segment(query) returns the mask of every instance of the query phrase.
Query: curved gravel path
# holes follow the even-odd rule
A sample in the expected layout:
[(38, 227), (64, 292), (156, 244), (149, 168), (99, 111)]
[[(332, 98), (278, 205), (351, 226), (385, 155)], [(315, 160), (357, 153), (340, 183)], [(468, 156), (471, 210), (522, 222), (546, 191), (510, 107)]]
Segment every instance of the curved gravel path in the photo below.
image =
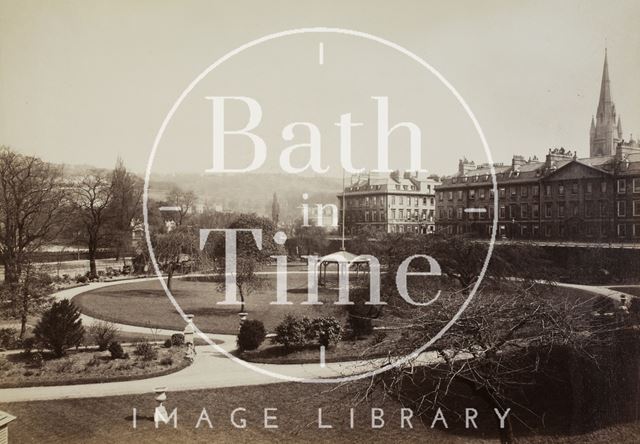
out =
[[(168, 391), (176, 391), (265, 384), (284, 381), (248, 368), (207, 345), (195, 347), (197, 354), (193, 364), (185, 369), (163, 376), (139, 380), (76, 385), (0, 389), (0, 401), (5, 403), (27, 401), (73, 398), (82, 398), (151, 393), (155, 387), (167, 386)], [(385, 360), (364, 361), (320, 364), (252, 364), (261, 369), (296, 378), (310, 378), (335, 377), (362, 372), (384, 364)], [(92, 283), (88, 285), (59, 291), (53, 295), (56, 300), (70, 299), (79, 294), (99, 288), (127, 283), (132, 280), (123, 280), (115, 282)], [(620, 303), (621, 292), (602, 286), (558, 283), (559, 286), (577, 289), (609, 297)], [(235, 349), (235, 335), (209, 334), (208, 336), (221, 342), (220, 347), (226, 351)], [(116, 326), (122, 331), (138, 333), (150, 333), (150, 328), (117, 323)], [(100, 320), (86, 315), (82, 315), (83, 325), (90, 325)], [(158, 334), (169, 335), (180, 331), (163, 329), (153, 329)], [(429, 361), (435, 359), (435, 355), (427, 352), (420, 356), (420, 360)], [(140, 281), (158, 279), (153, 277), (136, 280)], [(628, 299), (635, 297), (625, 294)]]

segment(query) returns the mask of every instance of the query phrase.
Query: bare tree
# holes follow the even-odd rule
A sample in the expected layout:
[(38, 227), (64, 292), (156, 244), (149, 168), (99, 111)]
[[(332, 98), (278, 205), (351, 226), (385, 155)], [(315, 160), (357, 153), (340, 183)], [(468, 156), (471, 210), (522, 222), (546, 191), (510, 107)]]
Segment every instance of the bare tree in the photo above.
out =
[(192, 212), (197, 197), (193, 191), (185, 191), (174, 185), (170, 190), (167, 198), (170, 205), (176, 207), (176, 218), (175, 222), (177, 226), (181, 226), (186, 220), (190, 212)]
[(22, 267), (28, 255), (36, 251), (53, 238), (62, 225), (66, 214), (66, 191), (62, 181), (62, 169), (42, 161), (38, 158), (19, 154), (6, 147), (0, 147), (0, 252), (4, 265), (6, 283), (16, 283), (21, 279)]
[(2, 308), (2, 313), (10, 318), (19, 319), (21, 324), (20, 335), (20, 339), (24, 339), (28, 318), (29, 316), (39, 314), (51, 304), (51, 294), (53, 291), (52, 281), (48, 274), (42, 272), (30, 263), (25, 263), (20, 278), (18, 282), (10, 283), (5, 283), (0, 289), (0, 305)]
[(141, 217), (141, 208), (143, 189), (143, 185), (141, 180), (133, 174), (128, 171), (124, 165), (122, 159), (118, 158), (116, 165), (113, 171), (111, 181), (113, 190), (113, 194), (109, 210), (112, 214), (110, 233), (115, 250), (116, 260), (118, 260), (123, 251), (130, 247), (132, 227), (137, 218)]
[[(545, 365), (556, 351), (561, 351), (566, 356), (579, 356), (593, 361), (592, 349), (611, 338), (599, 333), (615, 328), (613, 324), (594, 326), (589, 313), (591, 306), (583, 300), (548, 298), (548, 285), (530, 284), (519, 281), (514, 283), (502, 282), (498, 285), (494, 282), (484, 287), (475, 297), (474, 301), (444, 336), (435, 343), (430, 355), (425, 355), (373, 379), (368, 391), (378, 386), (404, 403), (419, 406), (418, 413), (425, 413), (428, 409), (447, 408), (447, 396), (458, 387), (465, 387), (491, 410), (502, 415), (510, 409), (503, 425), (497, 421), (501, 442), (510, 444), (514, 439), (512, 421), (515, 408), (526, 409), (515, 395), (523, 387), (536, 385), (536, 379), (550, 367)], [(460, 290), (441, 297), (429, 307), (407, 310), (403, 330), (404, 341), (395, 345), (398, 355), (409, 354), (430, 340), (450, 321), (461, 306), (468, 294), (468, 290)], [(431, 383), (426, 389), (425, 379), (430, 379)]]
[[(508, 409), (524, 409), (515, 395), (519, 389), (536, 384), (536, 377), (551, 367), (545, 365), (551, 355), (561, 350), (563, 355), (594, 360), (593, 349), (612, 339), (601, 332), (617, 328), (610, 323), (593, 324), (591, 298), (565, 295), (550, 282), (541, 283), (533, 278), (537, 275), (544, 278), (554, 275), (542, 258), (527, 254), (519, 248), (495, 251), (485, 277), (472, 302), (441, 339), (435, 342), (430, 352), (373, 379), (365, 395), (375, 388), (381, 388), (401, 401), (418, 407), (419, 413), (425, 413), (427, 409), (447, 408), (448, 395), (457, 388), (464, 387), (491, 410), (495, 409), (502, 414)], [(442, 268), (443, 277), (437, 279), (409, 281), (410, 292), (415, 301), (430, 300), (437, 290), (442, 290), (442, 295), (428, 306), (418, 307), (393, 302), (400, 299), (395, 286), (387, 283), (384, 290), (388, 304), (385, 308), (384, 317), (392, 316), (403, 340), (394, 342), (393, 347), (398, 356), (408, 355), (428, 342), (448, 324), (468, 297), (471, 286), (477, 282), (486, 253), (487, 245), (462, 238), (403, 241), (396, 240), (380, 248), (389, 267), (388, 275), (394, 278), (397, 265), (408, 255), (426, 251), (433, 254)], [(513, 442), (512, 413), (499, 431), (502, 442)], [(421, 263), (416, 261), (416, 270), (420, 269)]]
[(90, 276), (93, 278), (97, 277), (96, 260), (98, 249), (102, 246), (106, 236), (106, 226), (111, 216), (109, 208), (113, 198), (113, 184), (110, 176), (95, 169), (81, 178), (73, 189), (73, 203), (76, 215), (82, 227), (82, 236), (87, 245), (90, 265)]
[(197, 251), (197, 240), (195, 234), (189, 230), (183, 227), (179, 227), (166, 233), (156, 234), (152, 240), (152, 244), (154, 248), (154, 253), (158, 262), (167, 274), (167, 286), (171, 291), (172, 280), (174, 273), (181, 263), (181, 260), (185, 255), (192, 259), (194, 251)]

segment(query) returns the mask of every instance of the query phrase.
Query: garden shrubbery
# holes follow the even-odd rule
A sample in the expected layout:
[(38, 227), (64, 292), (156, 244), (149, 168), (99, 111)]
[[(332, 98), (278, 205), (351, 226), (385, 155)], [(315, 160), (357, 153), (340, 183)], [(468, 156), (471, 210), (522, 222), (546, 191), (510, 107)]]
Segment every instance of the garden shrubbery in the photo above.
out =
[(17, 330), (12, 328), (2, 328), (0, 331), (0, 348), (5, 349), (11, 349), (15, 348), (18, 342), (17, 335)]
[(342, 335), (342, 328), (339, 321), (333, 317), (327, 317), (317, 318), (312, 320), (305, 317), (297, 319), (289, 314), (275, 329), (276, 334), (272, 342), (283, 345), (286, 350), (308, 346), (315, 342), (322, 346), (329, 347), (336, 344), (340, 339)]
[(141, 342), (136, 344), (135, 349), (135, 354), (141, 357), (143, 361), (149, 361), (153, 360), (157, 358), (157, 351), (151, 343), (147, 342)]
[(75, 305), (67, 300), (62, 300), (53, 304), (50, 309), (46, 311), (38, 322), (34, 330), (34, 335), (37, 342), (41, 344), (46, 348), (52, 350), (56, 357), (64, 356), (68, 348), (79, 346), (82, 342), (85, 332), (80, 317), (80, 313)]
[(258, 320), (246, 320), (241, 327), (237, 339), (237, 345), (240, 351), (248, 351), (257, 349), (263, 342), (266, 336), (266, 331), (263, 323)]
[(181, 333), (176, 333), (171, 335), (171, 345), (174, 346), (181, 346), (185, 344), (185, 338), (183, 334)]
[(113, 323), (105, 321), (98, 321), (89, 327), (89, 334), (90, 336), (98, 347), (99, 351), (105, 351), (111, 342), (112, 343), (116, 338), (119, 330)]
[(120, 343), (116, 341), (114, 341), (109, 344), (108, 349), (111, 355), (112, 360), (113, 359), (124, 359), (126, 354), (125, 354), (123, 349)]
[(312, 321), (312, 331), (315, 338), (318, 342), (318, 344), (327, 348), (338, 343), (341, 337), (342, 332), (342, 328), (338, 320), (333, 317), (324, 317), (320, 318), (317, 318)]

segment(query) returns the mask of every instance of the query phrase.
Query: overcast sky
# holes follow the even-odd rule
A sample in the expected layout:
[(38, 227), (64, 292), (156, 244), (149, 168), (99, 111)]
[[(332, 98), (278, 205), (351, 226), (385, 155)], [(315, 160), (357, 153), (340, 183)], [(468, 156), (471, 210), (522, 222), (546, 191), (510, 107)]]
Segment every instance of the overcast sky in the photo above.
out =
[[(563, 146), (588, 156), (588, 127), (597, 105), (605, 44), (608, 48), (613, 97), (626, 134), (640, 135), (640, 1), (349, 1), (64, 1), (0, 1), (0, 143), (51, 161), (111, 167), (119, 155), (133, 171), (144, 171), (154, 138), (167, 112), (188, 84), (219, 57), (248, 41), (282, 30), (317, 26), (347, 28), (373, 34), (403, 46), (431, 64), (459, 91), (476, 115), (486, 135), (495, 161), (510, 161), (511, 154), (542, 157), (550, 147)], [(487, 160), (465, 112), (441, 83), (410, 59), (381, 45), (360, 38), (341, 35), (304, 34), (271, 41), (244, 52), (217, 68), (192, 91), (169, 125), (154, 162), (154, 172), (202, 172), (211, 166), (211, 103), (204, 96), (240, 95), (254, 97), (262, 106), (263, 120), (257, 131), (268, 145), (268, 159), (262, 171), (277, 170), (280, 150), (307, 137), (301, 128), (292, 142), (284, 141), (279, 132), (291, 121), (313, 121), (322, 132), (323, 163), (338, 175), (338, 115), (349, 112), (365, 126), (353, 130), (354, 166), (372, 167), (376, 149), (374, 96), (389, 96), (391, 125), (405, 119), (415, 122), (422, 130), (424, 167), (439, 174), (455, 172), (458, 158), (464, 155), (481, 163)], [(392, 167), (408, 167), (407, 137), (401, 130), (391, 138)], [(228, 159), (238, 167), (251, 161), (247, 139), (229, 139)], [(230, 128), (246, 124), (246, 110), (236, 106), (227, 117)], [(319, 64), (319, 43), (324, 44), (324, 64)]]

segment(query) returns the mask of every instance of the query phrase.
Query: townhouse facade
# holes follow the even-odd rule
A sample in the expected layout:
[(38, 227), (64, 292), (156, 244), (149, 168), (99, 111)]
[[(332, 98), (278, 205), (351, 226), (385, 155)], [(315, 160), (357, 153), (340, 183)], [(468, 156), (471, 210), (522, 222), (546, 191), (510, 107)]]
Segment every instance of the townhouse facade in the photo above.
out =
[(340, 210), (339, 217), (340, 230), (342, 230), (343, 216), (344, 211), (345, 234), (354, 235), (367, 232), (372, 233), (416, 233), (427, 234), (435, 232), (435, 218), (436, 214), (435, 189), (439, 182), (420, 173), (394, 171), (390, 174), (376, 174), (370, 173), (352, 177), (351, 182), (338, 196)]
[(458, 174), (444, 179), (436, 189), (437, 203), (437, 230), (449, 234), (469, 234), (476, 237), (490, 237), (496, 207), (498, 223), (496, 234), (498, 238), (516, 239), (609, 241), (640, 242), (640, 146), (637, 141), (620, 142), (614, 155), (579, 159), (575, 154), (562, 149), (550, 150), (544, 162), (533, 159), (525, 161), (521, 156), (514, 156), (511, 165), (494, 165), (496, 184), (494, 188), (490, 165), (477, 166), (465, 160), (460, 161)]

